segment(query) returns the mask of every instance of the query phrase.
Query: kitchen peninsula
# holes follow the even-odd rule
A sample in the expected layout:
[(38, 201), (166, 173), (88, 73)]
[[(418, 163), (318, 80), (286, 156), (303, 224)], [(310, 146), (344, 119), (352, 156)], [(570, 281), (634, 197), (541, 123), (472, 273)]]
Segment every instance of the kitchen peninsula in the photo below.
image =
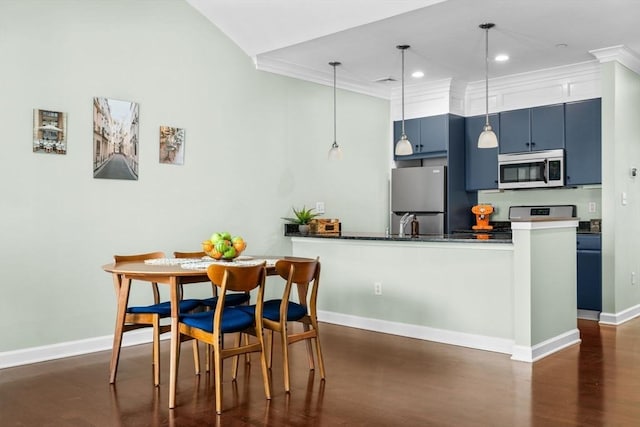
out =
[(457, 235), (421, 236), (417, 238), (349, 233), (338, 236), (291, 236), (293, 256), (320, 257), (322, 264), (322, 285), (318, 299), (320, 321), (509, 354), (515, 360), (532, 362), (580, 341), (577, 325), (576, 290), (576, 217), (554, 220), (512, 222), (512, 240), (505, 235), (482, 241), (471, 235)]

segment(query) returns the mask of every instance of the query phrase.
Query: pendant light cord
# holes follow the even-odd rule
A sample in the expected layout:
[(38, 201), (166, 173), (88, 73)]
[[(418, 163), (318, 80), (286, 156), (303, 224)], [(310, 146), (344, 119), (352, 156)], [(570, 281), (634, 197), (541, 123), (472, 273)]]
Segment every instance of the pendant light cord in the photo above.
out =
[(402, 49), (402, 77), (401, 79), (402, 93), (401, 97), (402, 101), (402, 136), (406, 135), (405, 134), (405, 102), (404, 98), (405, 94), (404, 82), (405, 70), (405, 49)]
[(406, 140), (405, 127), (405, 69), (405, 50), (409, 48), (409, 45), (399, 45), (395, 47), (401, 50), (402, 66), (401, 86), (402, 90), (401, 96), (402, 104), (402, 135)]
[(337, 124), (336, 123), (336, 67), (338, 64), (334, 62), (333, 65), (333, 93), (334, 125), (334, 145), (337, 144), (336, 131)]
[(489, 26), (485, 30), (485, 94), (486, 120), (485, 125), (489, 127), (488, 104), (488, 70), (489, 66), (488, 47), (488, 40)]

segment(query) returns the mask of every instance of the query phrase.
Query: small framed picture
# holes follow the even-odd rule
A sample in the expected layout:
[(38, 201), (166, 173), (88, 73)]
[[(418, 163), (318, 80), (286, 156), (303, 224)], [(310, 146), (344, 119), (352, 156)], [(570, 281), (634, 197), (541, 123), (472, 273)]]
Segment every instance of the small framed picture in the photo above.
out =
[(160, 126), (159, 151), (159, 159), (160, 163), (179, 165), (183, 165), (184, 161), (185, 129), (167, 126)]
[(67, 122), (66, 124), (67, 113), (41, 109), (33, 109), (33, 153), (63, 154), (67, 154)]

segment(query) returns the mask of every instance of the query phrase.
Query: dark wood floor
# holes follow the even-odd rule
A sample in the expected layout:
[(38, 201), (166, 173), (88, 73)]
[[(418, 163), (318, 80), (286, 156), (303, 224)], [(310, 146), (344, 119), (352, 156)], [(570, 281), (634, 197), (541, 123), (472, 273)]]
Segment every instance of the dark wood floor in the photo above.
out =
[(387, 335), (326, 324), (321, 329), (326, 360), (327, 380), (323, 383), (307, 369), (303, 343), (293, 345), (292, 392), (286, 396), (282, 383), (279, 352), (274, 355), (273, 400), (265, 401), (256, 357), (241, 373), (235, 385), (227, 374), (230, 362), (225, 362), (224, 413), (217, 417), (213, 408), (213, 384), (208, 375), (194, 376), (189, 343), (185, 343), (181, 363), (176, 410), (168, 410), (168, 344), (163, 342), (162, 386), (153, 388), (149, 345), (123, 349), (117, 386), (108, 385), (108, 352), (0, 370), (0, 425), (5, 426), (296, 426), (640, 426), (640, 318), (617, 327), (600, 326), (595, 322), (579, 321), (583, 342), (531, 365), (512, 361), (506, 355)]

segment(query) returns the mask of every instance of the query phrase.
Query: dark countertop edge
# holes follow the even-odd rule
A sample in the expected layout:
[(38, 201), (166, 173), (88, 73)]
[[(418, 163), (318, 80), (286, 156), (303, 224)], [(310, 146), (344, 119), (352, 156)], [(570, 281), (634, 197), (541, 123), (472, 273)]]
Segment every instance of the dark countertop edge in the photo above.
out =
[(298, 233), (285, 233), (285, 236), (290, 237), (329, 239), (354, 240), (379, 241), (396, 242), (447, 242), (470, 243), (506, 243), (511, 244), (512, 240), (510, 236), (506, 237), (507, 233), (504, 235), (489, 235), (488, 239), (477, 238), (475, 234), (454, 235), (423, 235), (413, 238), (408, 236), (404, 237), (393, 236), (388, 237), (381, 233), (342, 233), (338, 235), (334, 234), (309, 234), (305, 235)]

